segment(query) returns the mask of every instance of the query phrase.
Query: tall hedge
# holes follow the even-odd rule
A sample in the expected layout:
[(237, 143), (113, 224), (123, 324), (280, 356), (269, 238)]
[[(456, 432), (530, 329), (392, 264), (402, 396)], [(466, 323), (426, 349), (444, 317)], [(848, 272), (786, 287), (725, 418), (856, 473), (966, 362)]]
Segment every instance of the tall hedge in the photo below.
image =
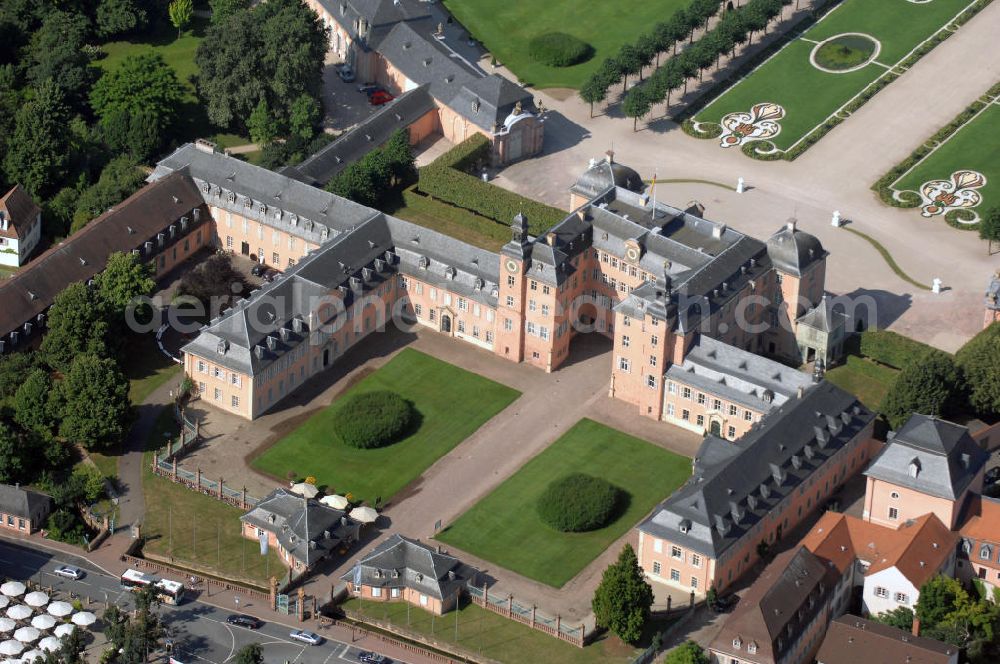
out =
[(371, 391), (347, 397), (334, 414), (333, 423), (334, 430), (344, 443), (354, 448), (367, 449), (382, 447), (398, 441), (404, 436), (414, 422), (416, 415), (412, 404), (395, 392), (387, 391)]
[(622, 490), (603, 479), (581, 473), (571, 473), (552, 482), (538, 499), (536, 509), (541, 520), (551, 527), (561, 532), (585, 532), (604, 527), (616, 519), (627, 501), (627, 495)]
[(900, 369), (904, 368), (915, 358), (928, 351), (933, 349), (929, 346), (891, 331), (870, 329), (861, 334), (860, 351), (862, 355), (883, 364)]
[(483, 161), (491, 148), (488, 140), (478, 133), (446, 153), (429, 165), (420, 169), (418, 187), (420, 191), (439, 200), (471, 211), (507, 226), (520, 211), (528, 218), (530, 234), (539, 236), (568, 215), (564, 211), (527, 198), (497, 186), (484, 182), (478, 177), (463, 172), (460, 168), (469, 168)]

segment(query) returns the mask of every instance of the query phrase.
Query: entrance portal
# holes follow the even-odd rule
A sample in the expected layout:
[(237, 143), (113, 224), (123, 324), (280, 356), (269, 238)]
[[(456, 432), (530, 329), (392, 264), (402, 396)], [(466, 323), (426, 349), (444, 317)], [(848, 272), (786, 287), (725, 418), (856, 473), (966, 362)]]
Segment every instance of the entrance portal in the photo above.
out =
[(441, 320), (441, 332), (451, 334), (451, 319), (449, 315), (442, 315)]
[(716, 436), (721, 436), (721, 423), (717, 420), (713, 420), (710, 424), (710, 433)]

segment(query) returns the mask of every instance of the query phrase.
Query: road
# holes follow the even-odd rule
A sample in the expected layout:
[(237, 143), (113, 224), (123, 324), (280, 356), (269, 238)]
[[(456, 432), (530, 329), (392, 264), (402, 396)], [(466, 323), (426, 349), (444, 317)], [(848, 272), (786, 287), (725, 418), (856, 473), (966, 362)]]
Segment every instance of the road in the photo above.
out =
[[(293, 626), (268, 621), (257, 631), (227, 624), (226, 619), (233, 611), (224, 610), (200, 600), (189, 593), (188, 599), (179, 606), (162, 605), (159, 610), (174, 646), (172, 658), (190, 664), (202, 662), (212, 664), (226, 664), (244, 646), (256, 642), (261, 644), (266, 662), (287, 662), (297, 664), (335, 664), (341, 662), (357, 663), (361, 650), (349, 644), (327, 638), (318, 646), (304, 645), (288, 638)], [(72, 593), (92, 600), (91, 609), (100, 616), (107, 603), (132, 607), (131, 592), (121, 589), (118, 578), (105, 574), (82, 557), (55, 555), (6, 541), (0, 541), (0, 572), (7, 577), (24, 581), (29, 580), (54, 588), (53, 594), (66, 598)], [(85, 571), (85, 576), (77, 581), (55, 576), (52, 571), (62, 564), (70, 564)], [(238, 611), (253, 614), (254, 606), (242, 605)]]

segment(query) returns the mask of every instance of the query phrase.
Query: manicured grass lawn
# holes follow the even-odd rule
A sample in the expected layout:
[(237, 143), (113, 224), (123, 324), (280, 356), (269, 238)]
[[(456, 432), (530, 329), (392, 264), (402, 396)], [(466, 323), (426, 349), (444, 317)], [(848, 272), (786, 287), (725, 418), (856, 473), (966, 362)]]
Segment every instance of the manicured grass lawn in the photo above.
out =
[(142, 404), (149, 395), (159, 387), (171, 379), (179, 379), (182, 367), (168, 358), (158, 349), (154, 334), (147, 334), (136, 339), (132, 339), (128, 342), (124, 351), (124, 370), (130, 382), (130, 400), (135, 405)]
[(456, 640), (456, 612), (437, 617), (416, 607), (408, 608), (403, 602), (362, 602), (352, 599), (342, 605), (346, 610), (355, 613), (361, 610), (363, 616), (371, 620), (392, 623), (395, 628), (431, 638), (439, 642), (459, 647), (499, 662), (514, 664), (529, 662), (549, 664), (624, 664), (632, 662), (639, 650), (623, 643), (612, 635), (582, 649), (470, 603), (457, 612), (458, 631)]
[(389, 214), (445, 234), (478, 247), (492, 251), (498, 251), (509, 239), (510, 232), (508, 227), (496, 223), (492, 220), (426, 196), (415, 193), (412, 187), (404, 190), (385, 210)]
[(300, 476), (313, 476), (330, 491), (353, 494), (354, 498), (374, 502), (377, 497), (388, 500), (519, 396), (517, 391), (414, 350), (407, 348), (379, 369), (348, 390), (345, 394), (377, 390), (391, 390), (411, 401), (422, 419), (415, 432), (401, 441), (383, 448), (366, 450), (348, 447), (339, 440), (332, 427), (332, 420), (340, 399), (314, 415), (295, 431), (269, 448), (252, 462), (253, 466), (284, 481), (287, 472), (293, 471)]
[[(919, 4), (904, 0), (846, 0), (822, 20), (697, 114), (696, 121), (717, 122), (729, 112), (748, 111), (755, 103), (772, 102), (785, 108), (785, 117), (780, 120), (781, 131), (772, 141), (779, 149), (787, 149), (837, 110), (870, 83), (887, 71), (876, 62), (892, 67), (921, 42), (929, 37), (969, 4), (969, 0), (939, 0)], [(875, 61), (856, 71), (844, 73), (827, 73), (815, 68), (810, 61), (810, 54), (817, 42), (848, 32), (866, 33), (881, 42), (881, 50)]]
[(176, 29), (164, 21), (150, 34), (141, 36), (142, 42), (123, 41), (109, 42), (100, 46), (107, 56), (96, 61), (94, 66), (106, 71), (115, 70), (127, 56), (150, 52), (158, 53), (174, 70), (178, 79), (187, 90), (182, 106), (175, 131), (179, 140), (193, 140), (198, 137), (214, 140), (223, 147), (250, 143), (249, 138), (219, 132), (209, 123), (202, 104), (197, 98), (191, 78), (199, 72), (195, 60), (197, 49), (203, 39), (209, 23), (208, 19), (194, 18), (189, 28), (178, 38)]
[[(576, 0), (520, 0), (514, 3), (507, 0), (444, 0), (445, 5), (465, 28), (506, 66), (526, 83), (539, 88), (567, 87), (579, 88), (587, 77), (597, 70), (603, 60), (612, 55), (625, 43), (634, 43), (637, 37), (657, 22), (669, 18), (678, 8), (687, 6), (687, 0), (661, 0), (657, 2), (645, 2), (641, 0), (620, 0), (616, 2), (588, 2), (582, 4)], [(558, 68), (536, 63), (528, 54), (528, 44), (535, 36), (554, 31), (569, 33), (590, 44), (596, 50), (590, 60), (570, 67)]]
[(987, 184), (978, 190), (983, 199), (976, 209), (981, 213), (1000, 202), (1000, 115), (1000, 105), (993, 103), (951, 136), (949, 140), (921, 161), (916, 166), (893, 185), (894, 189), (919, 191), (920, 185), (931, 180), (949, 180), (953, 172), (969, 169), (976, 171), (986, 176)]
[[(143, 552), (172, 558), (177, 565), (205, 571), (209, 573), (266, 587), (269, 574), (281, 578), (287, 569), (272, 548), (266, 557), (260, 556), (258, 543), (242, 538), (239, 518), (243, 512), (232, 506), (155, 475), (150, 468), (152, 457), (151, 451), (147, 451), (144, 458), (143, 471), (143, 491), (145, 502), (143, 532), (146, 539)], [(147, 443), (147, 450), (162, 447), (165, 433), (178, 434), (170, 409), (164, 409)]]
[[(552, 586), (560, 587), (572, 578), (688, 478), (692, 470), (689, 459), (585, 418), (439, 534), (438, 539), (503, 567)], [(537, 499), (552, 480), (572, 472), (581, 472), (603, 478), (630, 494), (629, 506), (616, 521), (601, 529), (584, 533), (561, 533), (544, 524), (536, 512)]]
[(898, 371), (856, 355), (848, 355), (845, 363), (826, 372), (825, 377), (832, 383), (857, 396), (866, 407), (873, 409), (878, 409)]
[(88, 456), (94, 463), (103, 476), (112, 478), (117, 476), (118, 454), (110, 454), (108, 455), (97, 452), (88, 452)]

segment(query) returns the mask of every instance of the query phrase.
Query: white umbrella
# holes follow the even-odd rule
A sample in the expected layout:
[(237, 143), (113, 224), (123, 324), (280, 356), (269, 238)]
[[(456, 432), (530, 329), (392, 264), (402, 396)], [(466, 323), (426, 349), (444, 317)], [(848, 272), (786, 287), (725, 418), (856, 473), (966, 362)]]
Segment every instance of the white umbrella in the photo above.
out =
[(31, 626), (40, 630), (48, 630), (55, 626), (56, 622), (57, 622), (55, 618), (46, 614), (40, 614), (31, 619)]
[(9, 581), (0, 585), (0, 593), (7, 596), (20, 596), (25, 592), (26, 588), (23, 583), (16, 581)]
[(13, 631), (17, 626), (15, 621), (9, 618), (5, 617), (0, 617), (0, 632), (5, 633)]
[(71, 624), (64, 623), (57, 626), (54, 630), (54, 635), (59, 638), (63, 638), (72, 634), (76, 627)]
[(362, 523), (372, 523), (377, 520), (378, 514), (376, 510), (368, 506), (364, 506), (353, 509), (349, 514), (351, 518)]
[(30, 664), (40, 659), (44, 659), (46, 655), (42, 651), (37, 649), (33, 649), (25, 653), (21, 656), (20, 662), (23, 664)]
[(7, 610), (7, 616), (12, 619), (17, 620), (24, 620), (30, 617), (33, 612), (29, 607), (22, 605), (12, 605)]
[(330, 495), (322, 498), (319, 502), (335, 509), (343, 509), (349, 505), (349, 501), (344, 496), (338, 495)]
[(82, 611), (72, 615), (71, 621), (75, 624), (81, 626), (88, 626), (96, 622), (97, 618), (92, 612), (86, 611)]
[(10, 598), (4, 595), (0, 594), (0, 609), (5, 608), (10, 604)]
[(60, 639), (53, 636), (49, 636), (42, 639), (39, 643), (39, 648), (44, 651), (50, 652), (59, 650), (62, 645)]
[(9, 639), (11, 640), (6, 640), (0, 643), (0, 654), (8, 656), (16, 656), (21, 654), (26, 646), (17, 640)]
[(24, 599), (24, 603), (32, 607), (41, 607), (48, 603), (49, 597), (47, 594), (41, 591), (35, 591), (26, 595)]
[(291, 488), (291, 492), (308, 498), (313, 498), (318, 494), (318, 490), (316, 486), (310, 483), (301, 482), (294, 484)]
[(38, 640), (41, 635), (40, 631), (34, 627), (26, 626), (27, 627), (22, 627), (16, 630), (13, 635), (15, 639), (24, 643), (30, 643)]
[(65, 617), (73, 612), (73, 608), (71, 604), (63, 601), (57, 601), (49, 604), (46, 611), (51, 615), (57, 617)]

